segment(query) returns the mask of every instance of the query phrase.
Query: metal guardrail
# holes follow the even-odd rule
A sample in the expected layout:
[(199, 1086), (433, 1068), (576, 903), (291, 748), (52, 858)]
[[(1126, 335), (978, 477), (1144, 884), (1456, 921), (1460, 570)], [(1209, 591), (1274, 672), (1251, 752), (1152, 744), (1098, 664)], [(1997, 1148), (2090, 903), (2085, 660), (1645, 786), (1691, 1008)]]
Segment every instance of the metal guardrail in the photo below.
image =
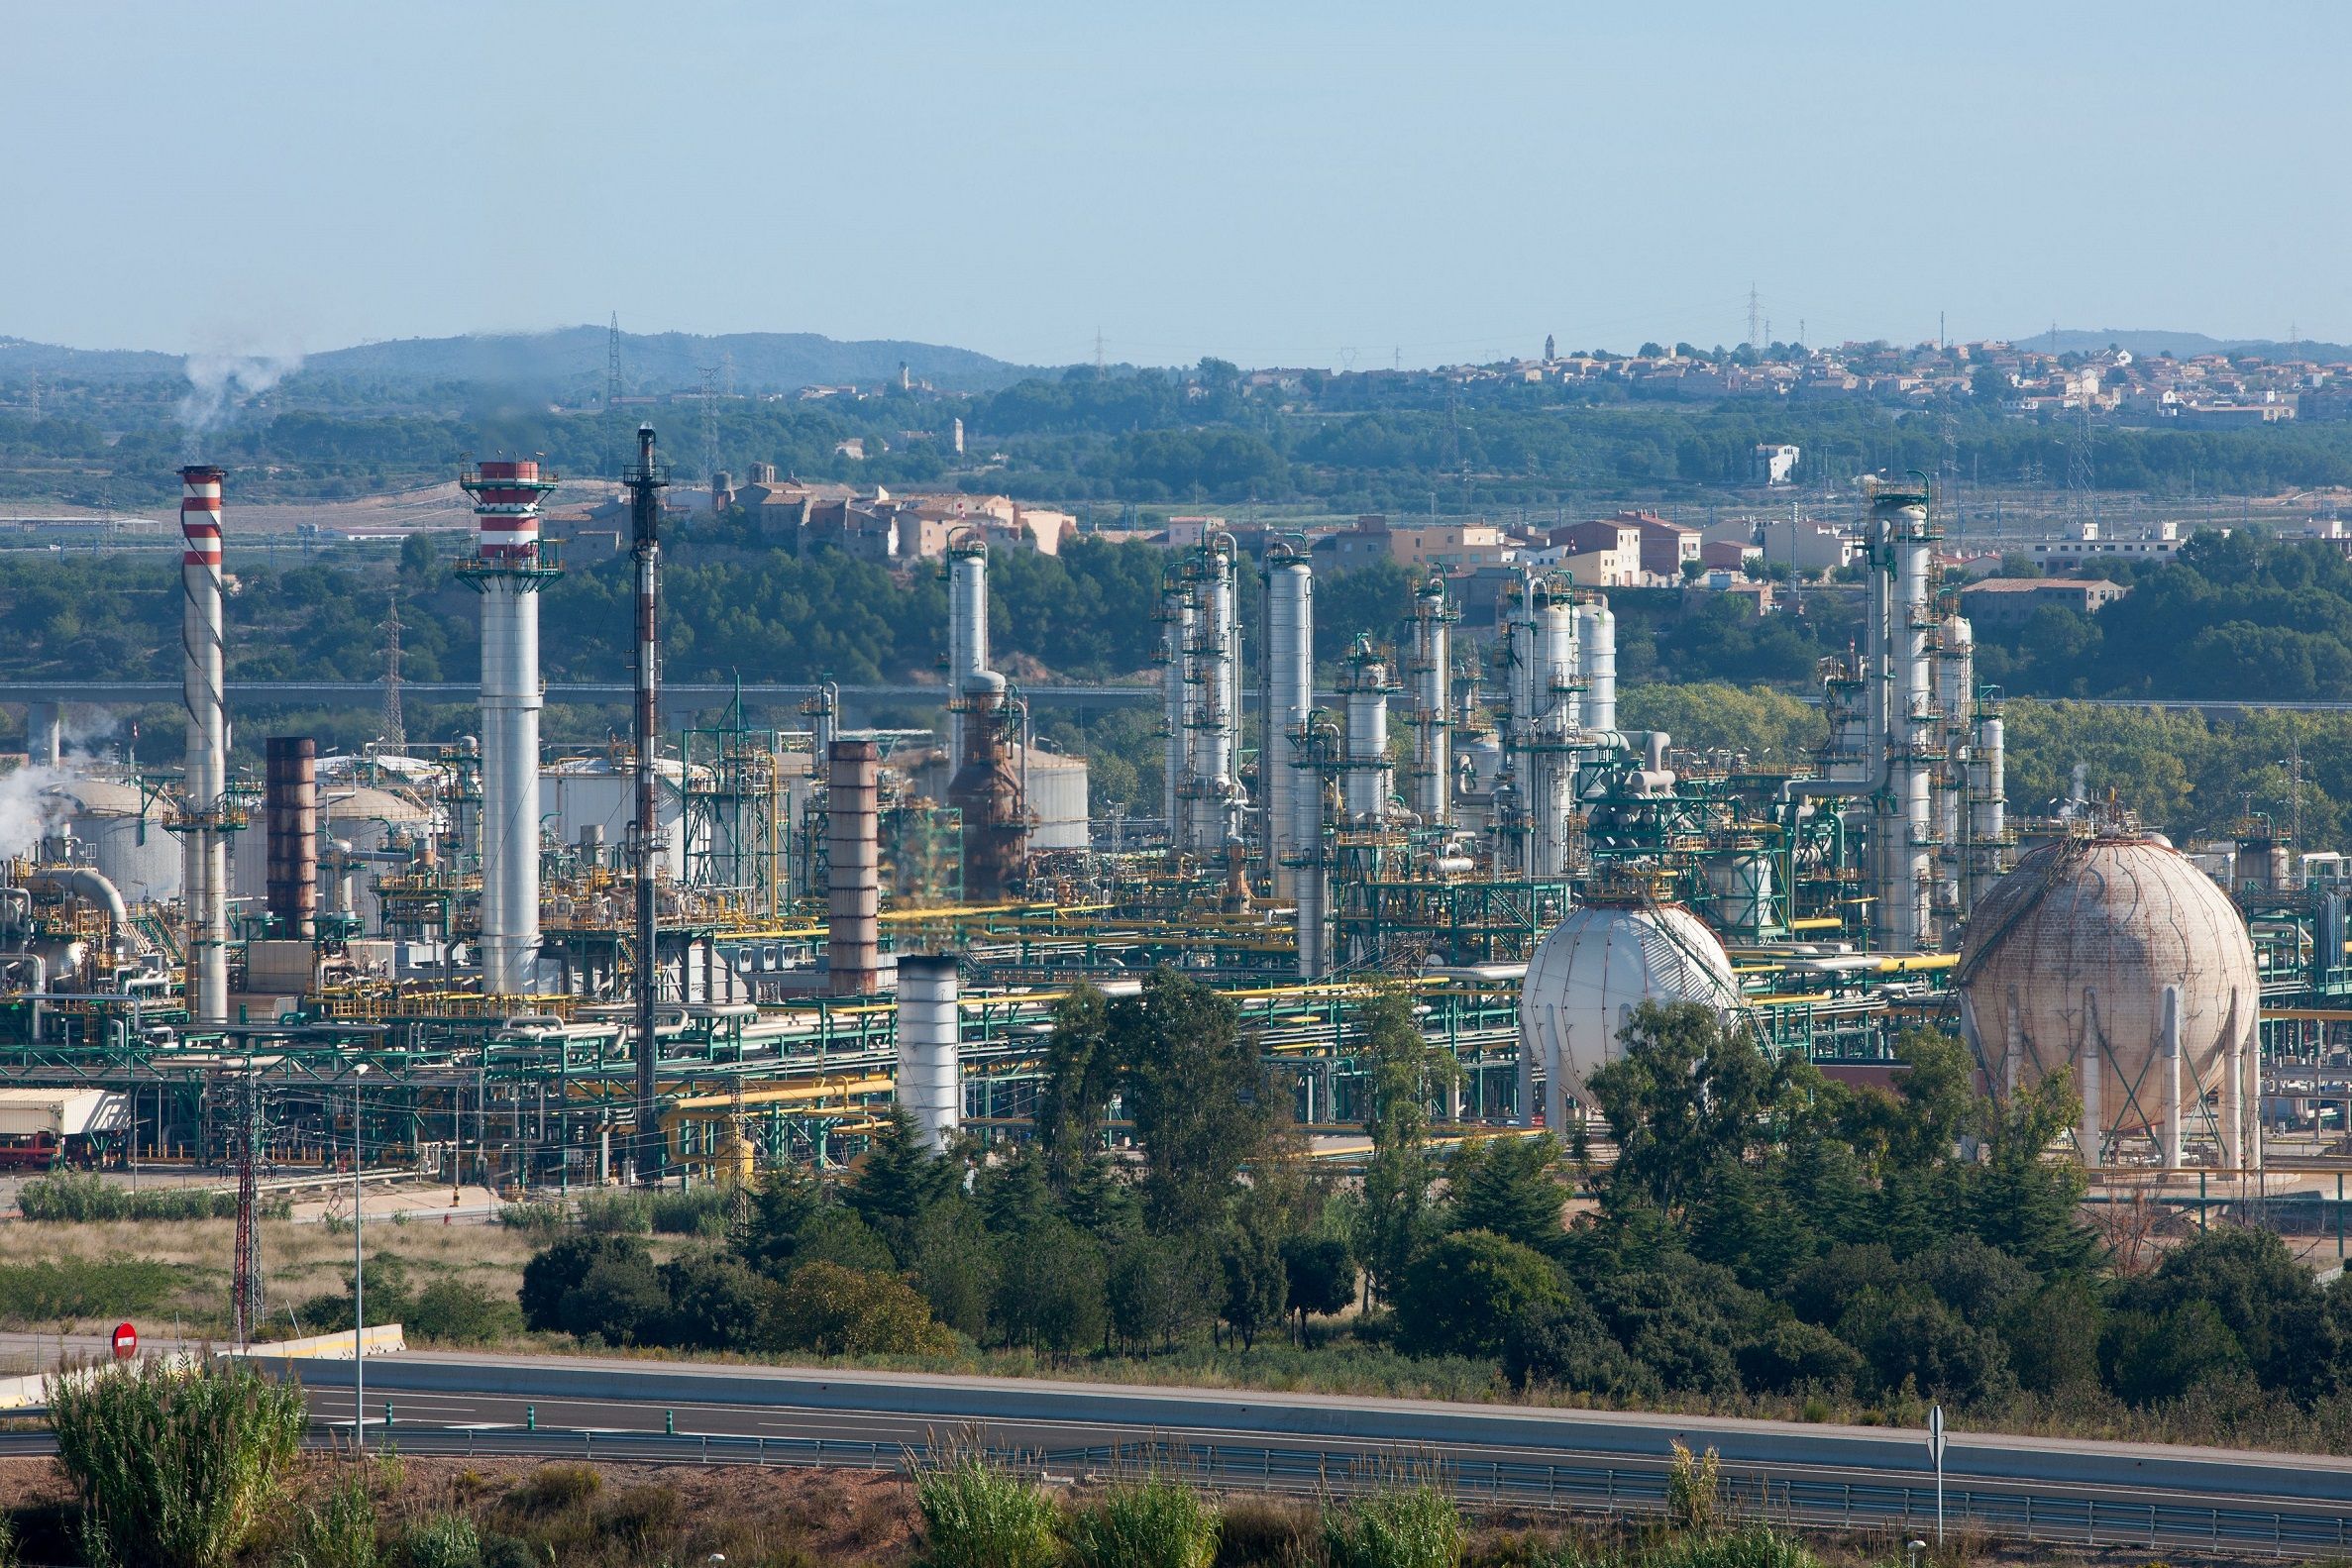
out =
[[(1156, 1470), (1219, 1489), (1314, 1496), (1356, 1496), (1394, 1483), (1401, 1470), (1435, 1474), (1465, 1502), (1634, 1517), (1664, 1516), (1668, 1507), (1665, 1469), (1452, 1458), (1402, 1448), (1336, 1456), (1297, 1446), (1153, 1442), (1045, 1448), (989, 1444), (983, 1431), (977, 1445), (993, 1459), (1039, 1478), (1063, 1483)], [(2155, 1550), (2189, 1547), (2285, 1557), (2343, 1554), (2352, 1543), (2352, 1512), (2240, 1508), (1946, 1486), (1943, 1516), (1947, 1531), (2009, 1539)], [(384, 1424), (372, 1421), (371, 1439), (411, 1455), (580, 1457), (586, 1461), (904, 1470), (930, 1460), (934, 1446), (786, 1436)], [(1769, 1523), (1848, 1531), (1934, 1529), (1937, 1506), (1934, 1486), (1790, 1478), (1745, 1469), (1725, 1474), (1722, 1497), (1730, 1516)], [(318, 1427), (313, 1442), (349, 1441), (330, 1427)], [(8, 1439), (24, 1434), (0, 1434), (0, 1454), (18, 1452)]]

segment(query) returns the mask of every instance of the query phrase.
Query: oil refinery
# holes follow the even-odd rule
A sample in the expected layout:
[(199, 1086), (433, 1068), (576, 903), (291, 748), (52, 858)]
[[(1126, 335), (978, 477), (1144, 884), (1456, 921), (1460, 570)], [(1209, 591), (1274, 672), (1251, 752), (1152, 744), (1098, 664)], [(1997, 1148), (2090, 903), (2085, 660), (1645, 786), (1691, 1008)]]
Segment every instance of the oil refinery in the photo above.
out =
[(0, 1079), (8, 1088), (112, 1093), (127, 1106), (100, 1153), (234, 1168), (320, 1162), (355, 1140), (385, 1167), (541, 1193), (617, 1182), (740, 1180), (757, 1167), (846, 1160), (895, 1100), (930, 1139), (1017, 1131), (1031, 1114), (1049, 1009), (1073, 984), (1128, 989), (1160, 965), (1230, 992), (1302, 1123), (1336, 1140), (1362, 1117), (1356, 1006), (1375, 985), (1409, 985), (1425, 1029), (1463, 1069), (1442, 1111), (1459, 1126), (1567, 1126), (1634, 1005), (1698, 1000), (1832, 1074), (1881, 1078), (1904, 1031), (1934, 1025), (1965, 1037), (1996, 1097), (2063, 1065), (2081, 1087), (2085, 1163), (2238, 1172), (2262, 1162), (2265, 1122), (2311, 1120), (2328, 1025), (2349, 1017), (2344, 887), (2294, 877), (2279, 845), (2248, 842), (2225, 886), (2120, 812), (2080, 801), (2047, 818), (2009, 811), (2000, 695), (1976, 679), (1971, 629), (1936, 576), (1937, 523), (1924, 485), (1878, 483), (1852, 527), (1870, 587), (1865, 639), (1820, 672), (1829, 740), (1808, 768), (1775, 770), (1619, 725), (1616, 622), (1605, 593), (1528, 571), (1505, 592), (1493, 638), (1466, 637), (1443, 576), (1419, 585), (1402, 635), (1344, 626), (1336, 691), (1318, 693), (1316, 575), (1306, 552), (1277, 539), (1253, 562), (1223, 532), (1171, 555), (1160, 596), (1161, 821), (1088, 819), (1084, 765), (1035, 741), (1021, 687), (990, 662), (988, 544), (974, 532), (946, 548), (945, 735), (848, 729), (822, 689), (795, 728), (662, 727), (658, 462), (650, 428), (626, 479), (633, 513), (635, 723), (603, 749), (553, 754), (542, 742), (538, 592), (561, 569), (537, 517), (553, 478), (533, 460), (484, 461), (464, 470), (479, 534), (457, 575), (481, 597), (480, 732), (445, 744), (323, 758), (308, 736), (269, 736), (259, 778), (234, 777), (223, 660), (238, 634), (221, 581), (237, 534), (230, 476), (210, 466), (182, 470), (185, 767), (176, 779), (91, 769), (49, 786), (51, 837), (0, 887)]

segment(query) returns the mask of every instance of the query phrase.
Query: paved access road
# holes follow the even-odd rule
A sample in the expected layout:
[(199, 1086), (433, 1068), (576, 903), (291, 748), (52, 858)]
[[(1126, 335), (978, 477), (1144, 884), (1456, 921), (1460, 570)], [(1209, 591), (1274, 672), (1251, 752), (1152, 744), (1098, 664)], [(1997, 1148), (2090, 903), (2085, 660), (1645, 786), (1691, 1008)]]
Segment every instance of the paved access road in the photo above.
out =
[[(568, 1357), (409, 1352), (367, 1362), (367, 1429), (375, 1437), (388, 1409), (394, 1440), (405, 1452), (515, 1452), (685, 1461), (899, 1466), (931, 1445), (967, 1433), (1051, 1475), (1077, 1475), (1148, 1462), (1173, 1464), (1231, 1485), (1296, 1490), (1347, 1489), (1404, 1466), (1439, 1466), (1460, 1492), (1525, 1504), (1639, 1512), (1661, 1509), (1672, 1440), (1718, 1450), (1737, 1501), (1808, 1522), (1933, 1530), (1937, 1493), (1922, 1431), (1290, 1394)], [(2321, 1457), (1955, 1433), (1946, 1459), (1947, 1523), (2003, 1535), (2303, 1555), (2330, 1554), (2352, 1537), (2352, 1461)], [(349, 1362), (283, 1363), (306, 1384), (322, 1422), (351, 1421)]]

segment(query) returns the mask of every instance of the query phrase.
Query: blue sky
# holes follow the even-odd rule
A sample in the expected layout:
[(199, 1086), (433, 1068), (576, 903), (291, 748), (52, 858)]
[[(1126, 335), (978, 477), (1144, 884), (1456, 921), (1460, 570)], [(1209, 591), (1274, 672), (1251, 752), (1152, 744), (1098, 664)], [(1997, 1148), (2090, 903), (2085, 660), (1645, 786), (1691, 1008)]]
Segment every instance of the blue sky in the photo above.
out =
[(1030, 363), (1110, 357), (1147, 363), (1418, 364), (1646, 339), (1739, 342), (1753, 280), (1777, 338), (1933, 337), (1939, 309), (1962, 339), (2067, 325), (2349, 339), (2352, 7), (2292, 4), (89, 4), (10, 8), (10, 155), (0, 168), (0, 333), (91, 347), (302, 351), (368, 339), (600, 322), (616, 309), (630, 330), (789, 331), (944, 341)]

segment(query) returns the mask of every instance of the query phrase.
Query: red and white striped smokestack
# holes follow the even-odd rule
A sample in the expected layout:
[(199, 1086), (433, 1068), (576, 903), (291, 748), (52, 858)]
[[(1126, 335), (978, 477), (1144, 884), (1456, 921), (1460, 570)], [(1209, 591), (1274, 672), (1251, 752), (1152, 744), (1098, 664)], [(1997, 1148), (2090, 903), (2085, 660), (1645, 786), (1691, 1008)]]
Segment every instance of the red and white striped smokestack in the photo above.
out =
[(485, 993), (522, 995), (535, 990), (535, 959), (540, 942), (539, 790), (540, 717), (543, 699), (540, 678), (538, 588), (556, 570), (540, 552), (538, 508), (543, 495), (555, 487), (535, 460), (484, 461), (462, 476), (461, 484), (474, 498), (478, 527), (478, 554), (460, 575), (481, 593), (481, 963)]
[(188, 718), (183, 805), (183, 893), (189, 928), (186, 1003), (191, 1020), (202, 1025), (228, 1022), (227, 958), (227, 725), (224, 694), (224, 635), (221, 515), (223, 470), (207, 465), (182, 468), (183, 704)]

